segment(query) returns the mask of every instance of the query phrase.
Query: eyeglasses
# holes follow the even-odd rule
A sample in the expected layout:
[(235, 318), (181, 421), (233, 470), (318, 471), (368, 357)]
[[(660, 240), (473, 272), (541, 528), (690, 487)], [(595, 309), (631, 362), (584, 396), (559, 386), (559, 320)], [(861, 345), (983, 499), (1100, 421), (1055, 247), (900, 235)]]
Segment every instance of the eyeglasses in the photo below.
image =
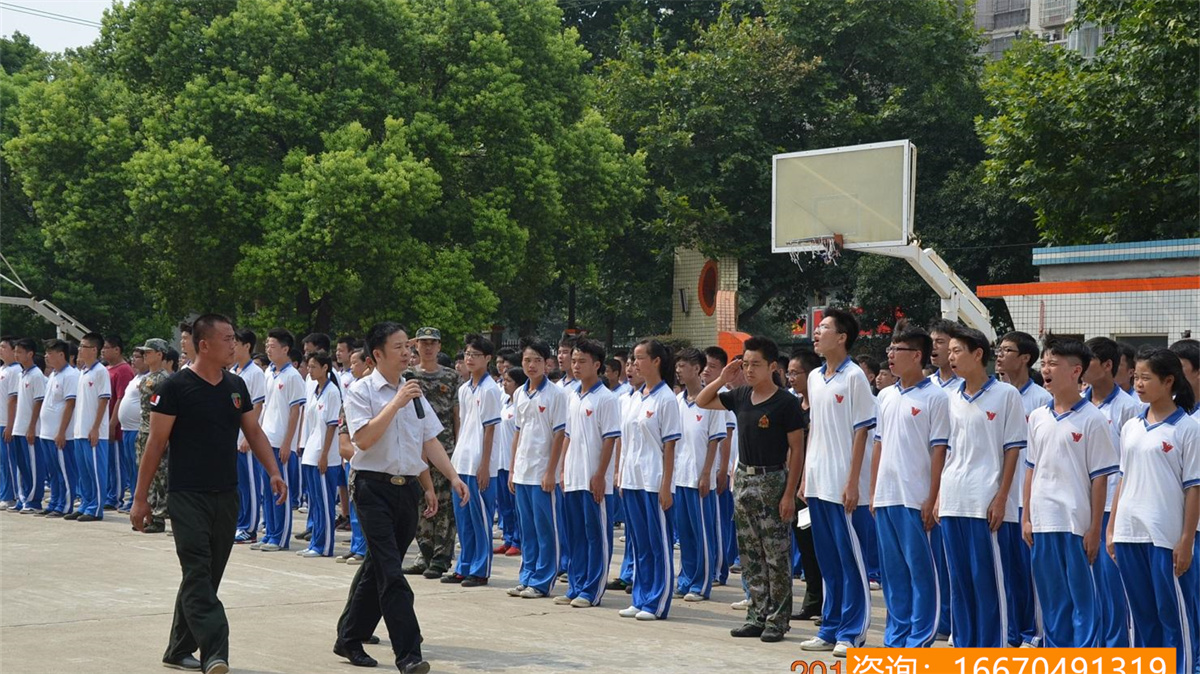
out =
[(994, 355), (998, 356), (1002, 356), (1008, 354), (1012, 354), (1019, 353), (1019, 350), (1014, 348), (1008, 347), (1002, 347), (994, 350)]
[(917, 349), (908, 347), (888, 346), (884, 351), (889, 354), (900, 352), (919, 352), (921, 349)]
[(475, 351), (467, 351), (463, 354), (465, 358), (473, 358), (484, 357), (485, 355), (484, 353)]

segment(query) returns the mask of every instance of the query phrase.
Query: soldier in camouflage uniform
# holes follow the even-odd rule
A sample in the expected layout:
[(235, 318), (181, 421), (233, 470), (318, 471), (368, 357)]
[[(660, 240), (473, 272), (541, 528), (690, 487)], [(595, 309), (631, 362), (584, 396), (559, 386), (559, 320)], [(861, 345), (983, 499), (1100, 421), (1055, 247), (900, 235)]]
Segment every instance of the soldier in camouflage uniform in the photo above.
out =
[[(448, 456), (453, 455), (458, 424), (457, 393), (460, 378), (455, 370), (438, 364), (437, 359), (441, 344), (440, 330), (424, 326), (417, 331), (414, 337), (420, 357), (420, 363), (404, 372), (405, 379), (416, 379), (421, 385), (423, 394), (438, 417), (444, 429), (438, 437)], [(403, 570), (409, 574), (421, 574), (430, 579), (438, 578), (452, 569), (457, 533), (452, 503), (452, 492), (449, 481), (436, 470), (431, 470), (434, 488), (438, 499), (438, 511), (432, 519), (420, 518), (416, 538), (422, 559)]]
[[(165, 340), (156, 338), (147, 341), (145, 345), (145, 361), (150, 370), (139, 385), (139, 392), (141, 400), (141, 420), (136, 445), (137, 460), (140, 465), (144, 454), (150, 428), (151, 399), (155, 393), (160, 383), (171, 375), (165, 368), (164, 357), (169, 347)], [(147, 499), (151, 509), (152, 523), (145, 527), (145, 533), (160, 533), (165, 531), (165, 521), (167, 517), (167, 496), (168, 490), (167, 471), (169, 447), (167, 447), (152, 480)]]

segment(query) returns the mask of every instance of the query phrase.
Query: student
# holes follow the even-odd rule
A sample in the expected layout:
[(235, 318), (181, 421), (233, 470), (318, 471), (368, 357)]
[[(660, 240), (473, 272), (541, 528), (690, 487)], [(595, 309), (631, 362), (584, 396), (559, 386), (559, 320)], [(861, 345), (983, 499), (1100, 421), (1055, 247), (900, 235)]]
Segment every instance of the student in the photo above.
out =
[(933, 342), (933, 348), (930, 359), (930, 364), (935, 370), (931, 376), (936, 384), (947, 390), (948, 394), (956, 390), (961, 383), (961, 376), (952, 368), (949, 358), (949, 342), (952, 333), (961, 326), (954, 322), (944, 319), (936, 319), (930, 325), (928, 331)]
[(627, 392), (631, 388), (627, 381), (623, 381), (623, 367), (621, 362), (615, 358), (608, 358), (605, 362), (605, 367), (603, 380), (607, 388), (616, 395), (620, 395)]
[(888, 353), (887, 369), (897, 374), (900, 382), (878, 393), (878, 423), (875, 430), (871, 490), (871, 509), (877, 521), (884, 596), (888, 611), (883, 645), (896, 648), (929, 648), (936, 639), (943, 588), (939, 585), (929, 532), (933, 527), (950, 432), (949, 405), (946, 392), (924, 376), (922, 369), (932, 350), (932, 340), (924, 330), (901, 323), (896, 326)]
[[(714, 485), (717, 503), (716, 534), (718, 551), (713, 584), (723, 585), (727, 582), (731, 568), (739, 554), (734, 519), (734, 502), (731, 479), (737, 463), (737, 449), (736, 416), (728, 410), (725, 414), (726, 437), (718, 443), (718, 452), (716, 462), (717, 476)], [(715, 381), (728, 363), (728, 353), (720, 347), (714, 346), (705, 349), (705, 367), (701, 374), (704, 384)], [(745, 385), (744, 377), (739, 369), (734, 382), (727, 382), (723, 392), (730, 390), (730, 386)], [(741, 602), (743, 610), (749, 608), (748, 594)]]
[[(116, 410), (116, 417), (121, 435), (121, 473), (120, 482), (121, 500), (117, 507), (118, 512), (127, 514), (132, 504), (137, 478), (138, 459), (136, 448), (138, 429), (140, 425), (140, 398), (139, 388), (148, 371), (148, 367), (145, 362), (145, 347), (137, 346), (133, 350), (130, 362), (135, 374), (126, 386)], [(128, 489), (128, 500), (123, 496)]]
[[(1037, 617), (1036, 595), (1034, 591), (1031, 562), (1031, 550), (1023, 539), (1021, 544), (1002, 549), (1011, 556), (1005, 560), (1006, 577), (1012, 586), (1018, 588), (1009, 607), (1009, 643), (1035, 647), (1041, 645), (1041, 630)], [(1051, 395), (1030, 377), (1032, 365), (1038, 361), (1040, 350), (1035, 339), (1027, 333), (1014, 331), (1002, 336), (995, 351), (997, 373), (1004, 376), (1004, 381), (1019, 390), (1027, 423), (1034, 410), (1043, 408), (1052, 401)], [(1012, 489), (1018, 498), (1018, 508), (1023, 506), (1026, 456), (1027, 448), (1021, 448)]]
[[(811, 527), (793, 527), (792, 529), (804, 574), (805, 594), (799, 609), (794, 611), (791, 617), (793, 621), (820, 619), (823, 602), (823, 582), (813, 540)], [(812, 371), (820, 369), (822, 361), (811, 349), (799, 349), (793, 353), (789, 361), (788, 370), (795, 383), (795, 392), (800, 400), (802, 410), (807, 415), (809, 411), (808, 395), (808, 378)], [(805, 510), (808, 506), (798, 496), (797, 503), (797, 510)]]
[(579, 387), (579, 383), (572, 373), (571, 362), (574, 347), (579, 338), (567, 334), (563, 334), (558, 344), (557, 359), (558, 366), (564, 376), (557, 381), (557, 385), (567, 390), (573, 391), (577, 391)]
[(317, 351), (306, 357), (310, 376), (315, 385), (308, 395), (304, 408), (304, 424), (308, 437), (305, 441), (306, 451), (300, 456), (312, 525), (311, 539), (307, 549), (297, 552), (301, 557), (332, 557), (334, 553), (337, 485), (341, 482), (341, 462), (334, 442), (342, 404), (342, 395), (332, 359), (326, 351)]
[[(268, 331), (266, 347), (272, 366), (266, 376), (267, 390), (261, 414), (261, 427), (272, 447), (277, 467), (285, 482), (285, 487), (290, 491), (297, 482), (294, 478), (294, 470), (288, 467), (289, 462), (299, 457), (293, 456), (298, 440), (300, 419), (305, 401), (305, 382), (290, 361), (294, 338), (290, 332), (280, 327)], [(279, 503), (273, 498), (267, 468), (259, 466), (260, 501), (262, 505), (266, 529), (263, 539), (250, 545), (251, 549), (271, 552), (290, 548), (292, 518), (290, 502)]]
[[(1188, 338), (1179, 340), (1170, 345), (1169, 350), (1179, 358), (1184, 372), (1184, 376), (1192, 389), (1194, 398), (1200, 399), (1200, 341)], [(1191, 413), (1194, 417), (1200, 412), (1200, 404)]]
[[(1117, 385), (1114, 378), (1121, 363), (1120, 346), (1114, 341), (1104, 336), (1087, 340), (1086, 345), (1094, 356), (1082, 379), (1088, 386), (1082, 395), (1101, 411), (1108, 422), (1114, 445), (1119, 443), (1119, 434), (1125, 423), (1140, 413), (1142, 405)], [(1093, 567), (1096, 582), (1100, 590), (1100, 610), (1102, 625), (1099, 647), (1129, 647), (1129, 613), (1119, 569), (1112, 559), (1104, 554)], [(1109, 480), (1105, 507), (1105, 520), (1101, 530), (1103, 548), (1107, 544), (1103, 537), (1107, 530), (1117, 480)]]
[(563, 445), (563, 485), (568, 554), (568, 591), (554, 600), (580, 609), (599, 605), (606, 589), (613, 539), (613, 473), (615, 444), (621, 433), (620, 401), (601, 381), (599, 374), (605, 360), (605, 351), (599, 343), (587, 338), (576, 340), (571, 357), (571, 374), (579, 388), (568, 393), (568, 414)]
[[(792, 529), (795, 520), (796, 498), (805, 461), (804, 442), (807, 420), (796, 397), (777, 385), (779, 349), (773, 341), (762, 337), (752, 337), (745, 342), (743, 357), (726, 366), (719, 377), (709, 383), (697, 397), (697, 404), (707, 409), (728, 410), (736, 414), (741, 450), (736, 476), (735, 515), (738, 521), (743, 574), (751, 602), (745, 624), (730, 631), (733, 637), (756, 637), (765, 642), (779, 642), (790, 628), (792, 605)], [(721, 388), (740, 370), (748, 384), (722, 393)]]
[(0, 340), (0, 510), (15, 509), (18, 504), (18, 489), (16, 459), (12, 450), (12, 428), (15, 418), (17, 399), (22, 371), (14, 356), (14, 346), (17, 339), (11, 336), (2, 336)]
[(1177, 355), (1166, 349), (1153, 349), (1138, 353), (1134, 378), (1136, 392), (1147, 406), (1139, 416), (1127, 422), (1121, 432), (1120, 479), (1109, 524), (1107, 551), (1120, 566), (1134, 626), (1133, 647), (1174, 647), (1177, 652), (1177, 673), (1188, 674), (1195, 667), (1200, 630), (1188, 614), (1200, 596), (1200, 572), (1196, 560), (1200, 553), (1196, 532), (1200, 517), (1200, 425), (1186, 413), (1197, 405)]
[(510, 469), (510, 493), (515, 494), (520, 521), (522, 561), (518, 585), (507, 591), (509, 596), (533, 599), (548, 597), (557, 579), (560, 550), (558, 515), (562, 508), (561, 492), (558, 488), (559, 468), (567, 414), (567, 399), (564, 390), (550, 384), (545, 372), (546, 362), (552, 355), (549, 345), (535, 337), (521, 340), (522, 367), (528, 378), (526, 385), (518, 389), (515, 395), (516, 433), (513, 442), (513, 463)]
[(875, 385), (876, 379), (880, 372), (880, 363), (870, 356), (864, 354), (855, 358), (855, 362), (862, 370), (867, 379), (873, 395), (877, 395), (879, 391)]
[(182, 352), (177, 357), (177, 363), (173, 372), (182, 369), (187, 368), (195, 358), (194, 346), (192, 338), (192, 327), (190, 322), (184, 321), (179, 323), (177, 329), (180, 334), (180, 348)]
[(49, 518), (66, 517), (71, 520), (80, 516), (75, 514), (74, 499), (78, 493), (78, 477), (74, 447), (75, 438), (74, 413), (78, 391), (78, 371), (68, 363), (69, 345), (62, 340), (52, 339), (46, 343), (45, 351), (47, 366), (51, 373), (46, 384), (46, 392), (40, 414), (38, 445), (39, 457), (49, 468), (50, 498), (42, 515)]
[(1114, 379), (1117, 385), (1132, 396), (1136, 396), (1134, 388), (1133, 379), (1136, 357), (1136, 351), (1132, 345), (1124, 342), (1118, 342), (1121, 356), (1118, 371)]
[(441, 582), (461, 585), (468, 588), (487, 585), (490, 577), (493, 551), (491, 543), (492, 524), (495, 507), (498, 467), (495, 461), (495, 431), (501, 420), (501, 391), (487, 371), (494, 349), (490, 341), (478, 334), (467, 334), (464, 338), (464, 360), (467, 378), (457, 391), (460, 426), (457, 432), (456, 447), (451, 462), (459, 477), (468, 487), (471, 499), (465, 504), (454, 501), (456, 527), (461, 549), (456, 570), (443, 576)]
[(517, 389), (525, 385), (528, 380), (523, 370), (518, 366), (512, 366), (502, 357), (501, 362), (507, 363), (501, 380), (504, 397), (502, 402), (501, 419), (494, 434), (495, 452), (495, 463), (497, 467), (497, 485), (496, 489), (497, 519), (502, 532), (501, 544), (492, 550), (495, 555), (503, 554), (507, 556), (521, 556), (520, 548), (521, 540), (518, 515), (514, 495), (511, 489), (511, 473), (513, 441), (516, 434), (516, 412), (514, 404), (514, 396)]
[(716, 493), (714, 489), (716, 481), (718, 444), (727, 437), (725, 410), (712, 410), (701, 407), (696, 403), (696, 396), (705, 388), (700, 375), (706, 363), (705, 354), (695, 349), (683, 349), (676, 360), (676, 375), (683, 390), (677, 395), (682, 436), (676, 445), (676, 461), (674, 473), (675, 514), (680, 550), (680, 570), (674, 595), (688, 602), (706, 601), (710, 598), (713, 578), (718, 557)]
[[(620, 408), (622, 438), (627, 438), (634, 429), (632, 408), (645, 385), (640, 373), (630, 363), (627, 367), (629, 375), (628, 381), (630, 388), (628, 392), (618, 397)], [(621, 590), (628, 594), (632, 593), (635, 557), (633, 546), (633, 538), (626, 525), (625, 545), (620, 570), (617, 578), (610, 582), (606, 589), (611, 590)], [(620, 493), (621, 479), (623, 441), (619, 437), (614, 452), (614, 497), (620, 503), (624, 514), (624, 501)]]
[(818, 634), (800, 645), (804, 651), (832, 651), (835, 657), (845, 657), (848, 648), (863, 646), (870, 623), (871, 599), (868, 575), (869, 535), (870, 465), (866, 445), (870, 429), (875, 426), (875, 402), (863, 371), (846, 355), (859, 333), (858, 322), (850, 312), (836, 308), (827, 310), (815, 333), (814, 348), (827, 362), (818, 370), (810, 373), (808, 384), (811, 426), (804, 495), (811, 513), (812, 529), (824, 583), (825, 600)]
[(74, 423), (75, 429), (75, 448), (81, 501), (77, 521), (84, 522), (102, 520), (104, 512), (105, 488), (108, 473), (107, 402), (111, 396), (110, 379), (107, 371), (98, 361), (104, 338), (98, 333), (89, 333), (81, 339), (77, 361), (79, 371)]
[(1117, 471), (1117, 454), (1107, 420), (1090, 402), (1078, 395), (1082, 377), (1093, 358), (1085, 344), (1068, 338), (1051, 341), (1044, 351), (1041, 370), (1046, 388), (1053, 396), (1053, 402), (1031, 412), (1029, 423), (1029, 445), (1026, 458), (1022, 517), (1023, 537), (1032, 550), (1032, 561), (1044, 626), (1045, 646), (1053, 648), (1092, 648), (1100, 646), (1101, 612), (1092, 567), (1101, 548), (1103, 509), (1109, 475)]
[[(887, 368), (883, 367), (876, 376), (874, 382), (874, 387), (876, 391), (881, 391), (896, 384), (898, 380), (897, 376)], [(924, 370), (922, 367), (922, 374), (924, 377)]]
[(673, 523), (668, 513), (673, 505), (673, 475), (675, 464), (675, 446), (681, 435), (678, 403), (672, 391), (674, 367), (671, 351), (657, 340), (644, 340), (635, 345), (633, 363), (645, 381), (643, 389), (633, 395), (633, 399), (626, 411), (630, 415), (628, 429), (622, 431), (621, 486), (626, 514), (627, 540), (632, 539), (634, 551), (634, 571), (631, 606), (618, 612), (620, 616), (646, 621), (660, 620), (668, 617), (675, 580), (673, 553)]
[(951, 432), (948, 457), (942, 479), (939, 514), (950, 576), (954, 646), (1002, 648), (1009, 640), (1007, 604), (1011, 590), (1004, 566), (1004, 549), (1021, 544), (1016, 501), (1012, 485), (1020, 448), (1027, 444), (1027, 425), (1018, 390), (987, 375), (986, 367), (990, 350), (987, 340), (977, 329), (953, 328), (948, 349), (951, 367), (962, 380), (957, 390), (949, 393)]
[[(360, 564), (364, 561), (367, 548), (365, 539), (353, 500), (348, 495), (349, 507), (348, 521), (351, 535), (349, 552), (335, 557), (335, 562), (355, 566)], [(343, 404), (343, 412), (339, 420), (338, 433), (338, 450), (342, 463), (343, 474), (346, 478), (348, 489), (350, 466), (355, 450), (345, 418)], [(360, 347), (351, 353), (350, 362), (351, 372), (355, 382), (373, 373), (373, 363), (368, 355), (365, 347)]]
[[(259, 471), (244, 435), (238, 435), (238, 477), (239, 511), (235, 544), (251, 544), (256, 543), (262, 516), (262, 508), (259, 500), (261, 489), (259, 482)], [(265, 374), (253, 363), (251, 352), (257, 340), (257, 335), (249, 329), (235, 330), (235, 361), (229, 370), (243, 380), (251, 397), (254, 418), (257, 422), (261, 415), (267, 392)]]
[(351, 355), (358, 347), (357, 341), (354, 337), (347, 335), (342, 335), (337, 342), (335, 356), (337, 377), (343, 392), (352, 384), (355, 379), (352, 372), (351, 365)]
[(36, 441), (41, 409), (45, 395), (46, 375), (35, 365), (36, 341), (31, 338), (20, 338), (14, 344), (14, 356), (22, 371), (17, 392), (15, 408), (10, 405), (13, 422), (5, 433), (11, 435), (11, 447), (16, 465), (18, 507), (14, 509), (21, 514), (35, 514), (42, 511), (42, 501), (49, 468), (38, 456)]
[(112, 395), (108, 403), (106, 430), (109, 438), (107, 463), (109, 468), (105, 493), (104, 505), (106, 510), (118, 510), (123, 503), (125, 486), (122, 482), (122, 477), (129, 474), (131, 467), (123, 465), (122, 431), (117, 418), (117, 410), (130, 380), (134, 379), (135, 373), (131, 365), (124, 359), (123, 352), (124, 344), (122, 338), (117, 335), (106, 335), (101, 352), (101, 361), (106, 366), (109, 376)]

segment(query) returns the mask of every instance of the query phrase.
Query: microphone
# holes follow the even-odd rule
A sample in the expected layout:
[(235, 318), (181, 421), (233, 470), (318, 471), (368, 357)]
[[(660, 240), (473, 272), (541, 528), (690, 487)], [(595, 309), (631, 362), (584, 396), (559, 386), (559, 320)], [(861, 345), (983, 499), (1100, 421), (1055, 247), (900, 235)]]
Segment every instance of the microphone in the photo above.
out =
[(423, 420), (425, 417), (424, 409), (422, 404), (420, 398), (416, 398), (411, 401), (414, 406), (415, 413), (418, 418)]

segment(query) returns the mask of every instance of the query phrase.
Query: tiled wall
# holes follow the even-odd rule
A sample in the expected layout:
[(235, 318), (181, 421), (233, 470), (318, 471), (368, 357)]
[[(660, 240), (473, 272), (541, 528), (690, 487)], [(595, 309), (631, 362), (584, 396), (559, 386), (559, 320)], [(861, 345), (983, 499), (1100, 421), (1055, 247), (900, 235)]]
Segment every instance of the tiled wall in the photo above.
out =
[[(706, 315), (701, 306), (698, 295), (698, 280), (707, 259), (696, 250), (678, 248), (675, 252), (674, 277), (672, 289), (672, 334), (689, 339), (696, 346), (701, 348), (716, 344), (718, 331), (736, 331), (738, 271), (736, 259), (727, 257), (718, 259), (718, 288), (716, 308), (712, 316)], [(681, 288), (686, 299), (687, 313), (682, 310), (680, 296)]]
[(1184, 330), (1191, 330), (1194, 337), (1200, 334), (1200, 290), (1182, 290), (1176, 291), (1010, 296), (1005, 298), (1016, 329), (1039, 337), (1046, 333), (1081, 334), (1085, 337), (1132, 335), (1165, 335), (1168, 343), (1180, 339)]

